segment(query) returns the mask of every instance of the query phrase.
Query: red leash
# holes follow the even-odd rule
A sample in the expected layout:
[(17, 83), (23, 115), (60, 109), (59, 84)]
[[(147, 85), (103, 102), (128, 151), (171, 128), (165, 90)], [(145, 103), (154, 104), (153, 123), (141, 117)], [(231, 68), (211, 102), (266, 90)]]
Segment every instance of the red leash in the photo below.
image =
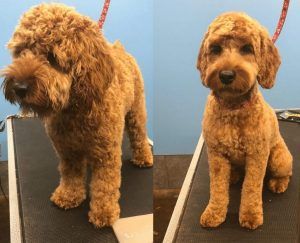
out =
[(278, 22), (277, 27), (272, 39), (273, 43), (275, 43), (280, 34), (284, 24), (287, 14), (290, 0), (284, 0), (282, 10), (281, 15)]
[(102, 11), (100, 18), (98, 21), (98, 25), (101, 30), (102, 28), (106, 18), (106, 14), (107, 15), (110, 3), (110, 0), (105, 0)]
[[(278, 22), (277, 27), (274, 34), (272, 38), (273, 43), (275, 43), (279, 36), (284, 25), (288, 10), (290, 0), (284, 0), (281, 14)], [(102, 29), (104, 23), (107, 15), (110, 4), (110, 0), (105, 0), (100, 18), (98, 22), (99, 28)]]
[[(281, 14), (278, 22), (277, 27), (274, 34), (272, 38), (273, 43), (275, 43), (279, 36), (284, 25), (288, 10), (290, 0), (284, 0)], [(105, 0), (100, 18), (98, 22), (99, 28), (102, 29), (104, 23), (107, 15), (110, 4), (110, 0)]]

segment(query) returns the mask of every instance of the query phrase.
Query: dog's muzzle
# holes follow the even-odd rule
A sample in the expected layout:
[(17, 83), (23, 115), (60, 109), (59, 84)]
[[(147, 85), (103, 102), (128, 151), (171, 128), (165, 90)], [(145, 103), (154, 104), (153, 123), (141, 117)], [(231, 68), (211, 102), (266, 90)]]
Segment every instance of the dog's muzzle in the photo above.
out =
[(235, 71), (231, 70), (222, 70), (224, 71), (220, 71), (219, 76), (220, 79), (223, 84), (227, 85), (232, 83), (236, 76), (236, 75)]

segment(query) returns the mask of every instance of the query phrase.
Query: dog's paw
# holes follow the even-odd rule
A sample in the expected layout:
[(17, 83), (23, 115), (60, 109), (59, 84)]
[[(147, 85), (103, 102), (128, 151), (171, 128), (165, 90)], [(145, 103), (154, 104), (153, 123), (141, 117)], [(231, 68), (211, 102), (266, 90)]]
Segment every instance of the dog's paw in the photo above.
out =
[(150, 159), (149, 157), (148, 160), (139, 160), (133, 159), (131, 160), (132, 164), (136, 165), (134, 166), (143, 167), (152, 167), (153, 165), (153, 158)]
[(147, 143), (147, 145), (141, 148), (142, 149), (137, 149), (133, 150), (133, 157), (131, 160), (131, 162), (135, 165), (139, 167), (152, 167), (153, 165), (153, 157), (150, 146)]
[(84, 188), (77, 188), (79, 187), (70, 188), (59, 185), (53, 193), (50, 199), (51, 201), (59, 207), (64, 209), (68, 209), (78, 207), (86, 198), (86, 193)]
[(95, 210), (90, 210), (88, 214), (89, 220), (89, 222), (93, 224), (96, 228), (99, 228), (107, 226), (111, 226), (115, 223), (118, 218), (119, 220), (120, 211), (119, 206), (114, 208), (108, 209), (109, 208), (103, 209)]
[(263, 215), (261, 211), (261, 213), (257, 212), (252, 212), (250, 209), (249, 211), (241, 212), (240, 211), (239, 221), (241, 226), (250, 229), (255, 229), (262, 225), (263, 223)]
[(200, 217), (200, 225), (203, 227), (216, 227), (218, 226), (225, 221), (226, 217), (226, 211), (224, 210), (214, 210), (209, 207), (207, 207)]
[(289, 176), (285, 176), (287, 177), (275, 178), (271, 178), (268, 183), (268, 189), (275, 193), (281, 193), (285, 192), (288, 187), (289, 181), (290, 180)]

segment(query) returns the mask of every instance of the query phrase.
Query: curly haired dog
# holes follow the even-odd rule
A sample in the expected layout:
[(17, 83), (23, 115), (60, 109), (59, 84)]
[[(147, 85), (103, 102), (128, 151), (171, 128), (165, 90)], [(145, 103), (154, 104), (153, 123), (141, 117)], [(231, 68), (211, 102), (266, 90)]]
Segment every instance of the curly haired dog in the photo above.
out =
[(240, 225), (247, 228), (254, 229), (263, 224), (262, 191), (266, 169), (272, 174), (267, 186), (272, 192), (281, 193), (287, 189), (292, 170), (292, 157), (280, 133), (275, 113), (265, 101), (259, 91), (257, 82), (264, 88), (271, 88), (274, 84), (277, 70), (280, 64), (280, 57), (266, 30), (256, 21), (245, 14), (232, 12), (223, 14), (218, 17), (211, 23), (202, 43), (199, 53), (197, 67), (200, 71), (203, 84), (212, 90), (208, 97), (203, 120), (203, 133), (206, 142), (209, 162), (210, 184), (210, 200), (200, 219), (200, 224), (204, 227), (216, 227), (225, 221), (229, 199), (229, 188), (230, 182), (237, 182), (240, 176), (239, 168), (245, 169), (245, 175), (242, 188), (239, 216)]
[(134, 58), (126, 52), (120, 43), (110, 44), (103, 36), (96, 23), (87, 17), (80, 15), (71, 8), (60, 4), (42, 4), (31, 9), (23, 15), (8, 45), (13, 55), (13, 63), (2, 72), (5, 77), (3, 86), (6, 99), (13, 103), (19, 103), (23, 111), (28, 112), (32, 111), (42, 118), (47, 132), (60, 158), (59, 169), (61, 176), (60, 184), (51, 196), (51, 200), (58, 206), (65, 209), (73, 208), (79, 206), (86, 198), (85, 182), (87, 165), (92, 167), (92, 176), (90, 186), (90, 205), (89, 220), (97, 227), (110, 226), (119, 218), (120, 208), (118, 202), (120, 195), (119, 191), (121, 180), (121, 146), (124, 126), (127, 128), (133, 152), (133, 163), (139, 166), (151, 166), (153, 162), (151, 149), (147, 141), (146, 124), (146, 115), (143, 80), (138, 66)]

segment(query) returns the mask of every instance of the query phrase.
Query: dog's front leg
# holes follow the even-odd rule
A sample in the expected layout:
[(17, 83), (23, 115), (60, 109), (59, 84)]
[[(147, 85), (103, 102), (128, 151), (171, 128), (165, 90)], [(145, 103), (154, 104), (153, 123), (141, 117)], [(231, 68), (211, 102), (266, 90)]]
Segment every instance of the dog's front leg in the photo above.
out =
[(121, 184), (121, 146), (123, 130), (123, 126), (112, 126), (108, 127), (102, 127), (102, 129), (105, 134), (101, 135), (97, 145), (93, 148), (89, 159), (92, 169), (92, 176), (90, 186), (90, 195), (91, 199), (90, 204), (89, 221), (97, 227), (110, 226), (119, 218), (120, 210), (118, 201), (120, 197), (119, 189)]
[(70, 152), (69, 155), (74, 155), (71, 157), (66, 157), (60, 154), (61, 160), (59, 164), (59, 169), (61, 177), (60, 184), (53, 193), (50, 199), (58, 206), (65, 209), (73, 208), (78, 206), (85, 200), (86, 196), (85, 182), (86, 172), (86, 164), (85, 160), (75, 153)]
[(91, 200), (90, 204), (89, 221), (97, 227), (110, 226), (119, 218), (120, 210), (118, 201), (120, 197), (120, 193), (119, 190), (121, 182), (121, 153), (116, 153), (112, 151), (108, 151), (106, 156), (101, 159), (103, 161), (93, 161), (92, 170), (92, 177), (90, 187), (90, 192)]
[(240, 209), (239, 214), (239, 221), (241, 226), (251, 229), (255, 229), (259, 226), (263, 224), (262, 192), (263, 184), (267, 163), (268, 154), (263, 154), (257, 153), (259, 154), (248, 156), (246, 157), (246, 161), (245, 176), (243, 184)]
[(208, 204), (200, 219), (200, 224), (204, 227), (216, 227), (225, 221), (229, 199), (229, 194), (230, 172), (230, 163), (228, 159), (221, 155), (214, 152), (208, 150), (209, 169), (210, 179), (210, 199)]

